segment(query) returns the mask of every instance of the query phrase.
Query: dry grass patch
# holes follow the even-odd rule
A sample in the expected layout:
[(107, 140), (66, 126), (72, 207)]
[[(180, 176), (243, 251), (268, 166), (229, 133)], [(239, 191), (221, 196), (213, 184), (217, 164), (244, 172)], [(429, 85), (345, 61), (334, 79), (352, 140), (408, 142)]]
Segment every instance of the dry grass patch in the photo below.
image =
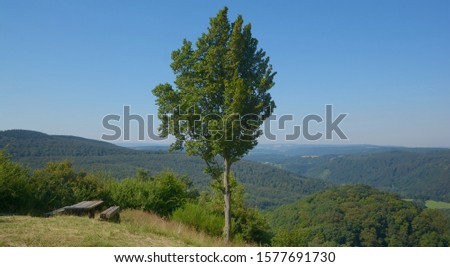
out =
[[(141, 211), (129, 210), (125, 210), (121, 212), (121, 224), (100, 221), (97, 219), (90, 219), (86, 217), (66, 216), (57, 216), (49, 218), (43, 218), (24, 216), (6, 216), (0, 217), (0, 246), (72, 247), (107, 246), (141, 247), (146, 246), (223, 246), (224, 244), (221, 239), (211, 237), (203, 233), (200, 233), (187, 226), (169, 220), (165, 220), (155, 215)], [(233, 244), (236, 245), (245, 245), (243, 244)]]

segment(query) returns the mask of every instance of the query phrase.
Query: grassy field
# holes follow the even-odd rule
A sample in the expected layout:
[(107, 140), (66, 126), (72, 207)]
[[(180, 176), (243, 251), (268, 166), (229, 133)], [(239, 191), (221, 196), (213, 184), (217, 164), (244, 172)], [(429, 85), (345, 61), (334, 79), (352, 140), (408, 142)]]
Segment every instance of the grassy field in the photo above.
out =
[(431, 200), (427, 200), (426, 203), (426, 207), (432, 209), (450, 209), (450, 203), (444, 202), (435, 201)]
[[(130, 210), (121, 211), (121, 224), (101, 221), (97, 219), (90, 219), (86, 217), (66, 216), (57, 216), (49, 218), (44, 218), (24, 216), (4, 216), (0, 217), (0, 246), (15, 246), (58, 247), (85, 247), (98, 246), (102, 247), (113, 246), (135, 247), (152, 246), (224, 246), (223, 240), (198, 232), (180, 223), (164, 220), (158, 216), (140, 211)], [(231, 244), (237, 246), (244, 244)]]

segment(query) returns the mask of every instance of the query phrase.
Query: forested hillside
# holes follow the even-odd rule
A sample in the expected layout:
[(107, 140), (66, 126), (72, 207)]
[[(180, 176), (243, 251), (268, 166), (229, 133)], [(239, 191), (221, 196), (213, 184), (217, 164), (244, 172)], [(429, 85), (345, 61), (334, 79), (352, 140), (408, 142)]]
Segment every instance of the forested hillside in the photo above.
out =
[[(423, 151), (423, 158), (407, 157), (403, 161), (404, 152), (388, 152), (392, 157), (387, 161), (386, 152), (369, 154), (350, 154), (343, 156), (299, 157), (308, 170), (321, 170), (312, 168), (318, 162), (323, 161), (336, 168), (320, 173), (321, 180), (306, 178), (280, 168), (288, 166), (294, 170), (295, 161), (287, 160), (279, 161), (276, 168), (272, 162), (265, 164), (244, 160), (236, 164), (233, 169), (234, 175), (239, 183), (233, 185), (236, 189), (232, 200), (235, 208), (232, 215), (234, 223), (233, 234), (239, 241), (278, 246), (448, 246), (450, 241), (450, 215), (443, 211), (425, 208), (413, 202), (402, 200), (400, 196), (363, 185), (334, 186), (326, 181), (332, 176), (327, 172), (337, 171), (339, 166), (353, 166), (354, 170), (362, 169), (374, 175), (396, 166), (398, 174), (416, 169), (401, 164), (421, 164), (420, 160), (429, 168), (437, 168), (432, 163), (446, 157), (444, 151), (436, 150), (434, 160), (429, 161), (431, 151)], [(0, 172), (1, 196), (0, 214), (31, 214), (40, 215), (51, 210), (87, 199), (102, 199), (109, 205), (113, 204), (126, 208), (152, 212), (190, 226), (197, 230), (219, 237), (223, 228), (222, 197), (220, 190), (210, 190), (210, 177), (203, 173), (204, 165), (203, 160), (180, 153), (169, 153), (162, 151), (138, 151), (117, 147), (110, 144), (73, 137), (55, 137), (33, 132), (17, 131), (15, 137), (8, 136), (9, 144), (0, 148)], [(19, 156), (33, 154), (26, 151), (37, 147), (53, 152), (42, 156)], [(12, 143), (15, 150), (14, 160), (5, 154)], [(251, 207), (268, 209), (263, 217), (259, 210)], [(74, 163), (74, 169), (69, 161), (56, 162), (67, 158)], [(85, 151), (83, 156), (78, 155), (79, 151)], [(104, 155), (94, 155), (101, 150)], [(446, 192), (448, 187), (443, 187), (441, 192)], [(358, 158), (359, 164), (352, 165)], [(170, 169), (176, 173), (164, 171)]]
[(0, 131), (0, 149), (6, 148), (9, 154), (16, 158), (25, 157), (52, 157), (75, 156), (95, 156), (121, 154), (135, 154), (135, 151), (108, 143), (100, 141), (92, 140), (74, 136), (68, 136), (48, 135), (40, 132), (25, 130), (8, 130), (6, 131)]
[[(31, 131), (18, 130), (0, 132), (0, 149), (5, 149), (15, 160), (32, 169), (43, 168), (50, 161), (70, 160), (76, 169), (93, 173), (100, 172), (118, 179), (122, 179), (133, 176), (140, 167), (147, 170), (153, 175), (165, 170), (172, 170), (181, 175), (187, 175), (200, 191), (208, 190), (211, 178), (204, 173), (205, 164), (200, 158), (187, 156), (183, 153), (170, 153), (160, 150), (145, 150), (139, 151), (120, 147), (104, 142), (69, 136), (53, 136)], [(331, 183), (318, 179), (313, 179), (304, 177), (291, 172), (256, 162), (243, 160), (235, 164), (232, 170), (238, 181), (244, 184), (247, 194), (246, 200), (249, 205), (265, 209), (292, 202), (306, 195), (320, 191), (328, 187)]]
[(249, 157), (276, 167), (309, 177), (319, 178), (337, 184), (367, 184), (385, 190), (398, 193), (406, 198), (423, 199), (431, 199), (450, 202), (450, 149), (410, 148), (384, 148), (377, 150), (368, 154), (367, 150), (359, 153), (320, 155), (313, 154), (309, 155), (276, 158), (267, 154), (256, 157)]
[[(305, 147), (301, 146), (285, 147), (258, 148), (244, 160), (234, 165), (233, 170), (238, 180), (246, 185), (248, 196), (247, 200), (249, 204), (263, 208), (268, 208), (294, 201), (305, 195), (319, 191), (333, 184), (365, 184), (389, 191), (399, 193), (402, 197), (425, 200), (429, 199), (450, 202), (450, 149), (418, 149), (369, 146), (353, 146), (343, 147), (333, 146)], [(134, 175), (137, 168), (144, 168), (154, 174), (169, 168), (180, 174), (188, 175), (200, 190), (208, 189), (210, 178), (203, 172), (204, 164), (199, 158), (188, 157), (182, 153), (169, 153), (163, 150), (136, 150), (120, 147), (109, 143), (70, 136), (54, 136), (26, 130), (0, 131), (0, 149), (6, 149), (14, 159), (33, 169), (43, 167), (48, 161), (71, 160), (77, 169), (92, 172), (106, 172), (115, 177), (121, 179)], [(312, 177), (317, 179), (305, 178)]]
[(441, 211), (420, 208), (411, 202), (404, 201), (394, 194), (385, 192), (363, 185), (350, 185), (333, 188), (307, 197), (295, 203), (282, 206), (269, 214), (269, 219), (276, 233), (273, 243), (277, 246), (448, 246), (450, 242), (450, 217)]

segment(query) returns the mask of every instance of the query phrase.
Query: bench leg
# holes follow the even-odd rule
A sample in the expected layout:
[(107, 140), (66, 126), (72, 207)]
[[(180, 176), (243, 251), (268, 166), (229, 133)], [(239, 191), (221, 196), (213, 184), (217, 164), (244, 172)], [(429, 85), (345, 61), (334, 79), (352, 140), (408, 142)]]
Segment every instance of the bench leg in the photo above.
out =
[(89, 213), (89, 218), (91, 219), (95, 218), (95, 211), (94, 210), (90, 210)]

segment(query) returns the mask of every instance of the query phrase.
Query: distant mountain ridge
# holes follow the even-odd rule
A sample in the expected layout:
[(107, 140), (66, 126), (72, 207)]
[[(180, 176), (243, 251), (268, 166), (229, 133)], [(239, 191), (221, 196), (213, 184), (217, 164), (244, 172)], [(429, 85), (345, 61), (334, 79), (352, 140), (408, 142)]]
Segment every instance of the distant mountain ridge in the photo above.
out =
[(0, 131), (0, 149), (6, 148), (9, 154), (15, 157), (38, 156), (97, 156), (117, 154), (136, 154), (135, 150), (117, 146), (106, 142), (88, 139), (76, 136), (50, 135), (40, 132), (25, 130), (8, 130), (4, 131)]

